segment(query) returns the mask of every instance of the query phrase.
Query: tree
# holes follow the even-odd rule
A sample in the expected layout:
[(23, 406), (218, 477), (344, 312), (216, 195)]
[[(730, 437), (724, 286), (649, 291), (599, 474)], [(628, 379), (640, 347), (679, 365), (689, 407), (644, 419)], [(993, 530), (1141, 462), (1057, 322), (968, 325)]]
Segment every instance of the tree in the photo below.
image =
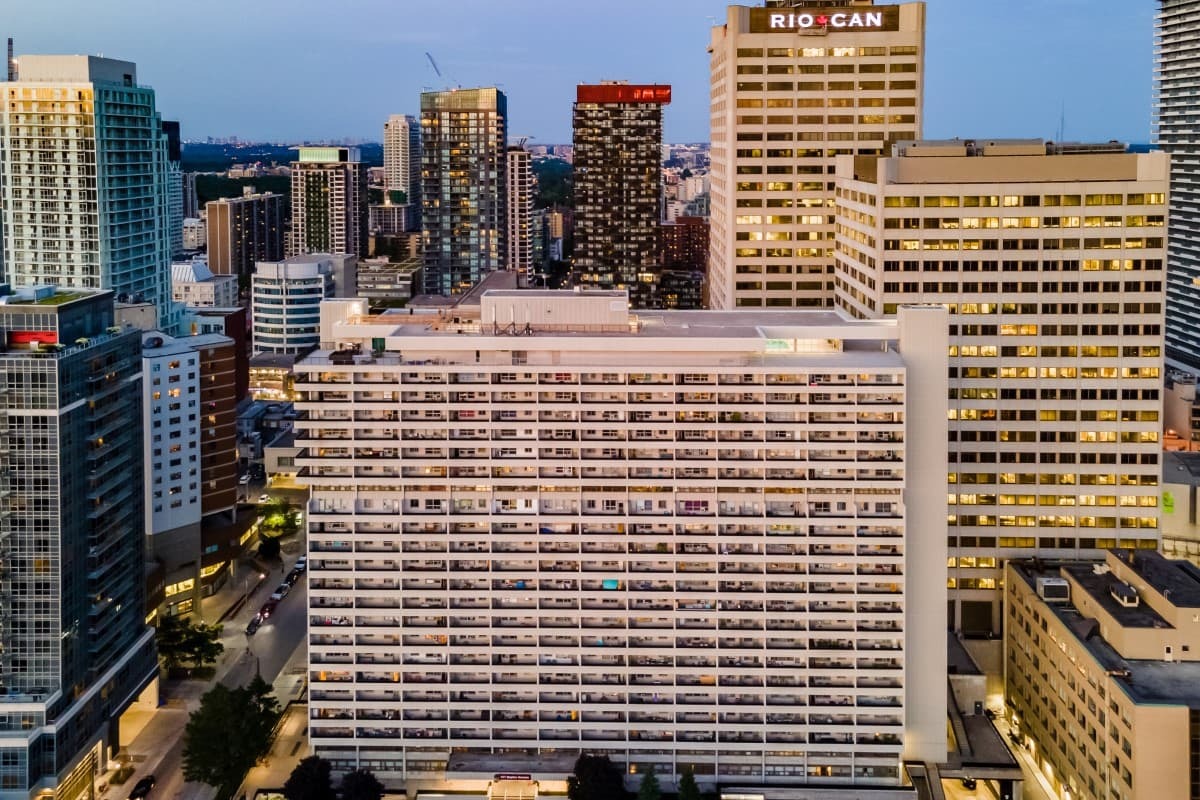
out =
[(280, 498), (262, 506), (261, 511), (263, 518), (259, 529), (264, 532), (266, 536), (285, 536), (294, 534), (300, 530), (300, 519), (298, 510), (294, 509), (288, 499)]
[(622, 773), (611, 761), (608, 756), (582, 754), (576, 761), (572, 775), (568, 776), (567, 792), (569, 800), (619, 800), (626, 797)]
[(337, 800), (332, 785), (330, 762), (319, 756), (314, 755), (301, 759), (285, 783), (283, 793), (287, 800)]
[(642, 778), (637, 796), (638, 800), (660, 800), (662, 794), (660, 784), (654, 771), (653, 767), (648, 767)]
[(701, 800), (701, 794), (697, 785), (692, 768), (689, 766), (684, 769), (677, 786), (677, 794), (678, 800)]
[(199, 708), (189, 718), (184, 734), (183, 763), (185, 780), (203, 782), (218, 789), (218, 796), (231, 796), (248, 771), (269, 749), (273, 730), (279, 715), (279, 705), (271, 693), (271, 687), (257, 675), (247, 686), (233, 689), (218, 683), (202, 697)]
[(279, 538), (275, 536), (268, 535), (264, 533), (260, 538), (258, 550), (259, 556), (266, 561), (276, 561), (280, 559), (281, 553), (281, 544)]
[(165, 667), (169, 672), (189, 662), (193, 668), (214, 664), (225, 650), (219, 639), (222, 629), (220, 625), (209, 625), (202, 622), (193, 623), (178, 617), (163, 617), (160, 622), (156, 636), (159, 654)]
[(341, 780), (340, 787), (341, 800), (381, 800), (385, 789), (371, 771), (361, 768), (346, 773)]

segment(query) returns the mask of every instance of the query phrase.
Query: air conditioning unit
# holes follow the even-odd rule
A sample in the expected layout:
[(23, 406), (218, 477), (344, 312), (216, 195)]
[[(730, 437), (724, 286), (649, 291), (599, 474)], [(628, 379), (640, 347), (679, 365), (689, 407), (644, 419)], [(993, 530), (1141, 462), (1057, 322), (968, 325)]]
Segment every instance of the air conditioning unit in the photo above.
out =
[(1039, 597), (1048, 603), (1062, 603), (1070, 601), (1070, 586), (1067, 580), (1060, 577), (1038, 577), (1036, 583), (1036, 589)]

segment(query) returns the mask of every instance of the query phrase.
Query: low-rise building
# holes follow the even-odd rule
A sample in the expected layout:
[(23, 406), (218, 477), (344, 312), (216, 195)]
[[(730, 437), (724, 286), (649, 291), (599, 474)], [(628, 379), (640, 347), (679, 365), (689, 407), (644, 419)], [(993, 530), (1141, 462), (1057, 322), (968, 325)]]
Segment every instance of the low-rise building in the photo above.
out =
[(414, 283), (421, 267), (420, 259), (415, 257), (399, 260), (383, 257), (365, 259), (359, 263), (357, 271), (357, 291), (355, 295), (375, 303), (396, 303), (406, 301), (412, 297)]
[(1007, 712), (1021, 744), (1028, 749), (1060, 797), (1123, 800), (1190, 800), (1200, 786), (1196, 765), (1200, 762), (1200, 570), (1189, 562), (1168, 560), (1155, 551), (1108, 551), (1103, 562), (1052, 564), (1036, 561), (1008, 561), (1005, 577), (1005, 669)]
[(228, 307), (238, 305), (238, 277), (234, 275), (217, 275), (212, 272), (203, 258), (196, 258), (188, 262), (172, 264), (172, 300), (193, 307)]

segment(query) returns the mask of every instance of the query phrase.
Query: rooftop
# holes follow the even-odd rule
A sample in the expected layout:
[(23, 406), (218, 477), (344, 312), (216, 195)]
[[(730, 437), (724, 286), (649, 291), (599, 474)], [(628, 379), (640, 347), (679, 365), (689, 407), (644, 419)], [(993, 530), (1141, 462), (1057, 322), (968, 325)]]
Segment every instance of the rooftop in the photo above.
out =
[(1129, 628), (1169, 628), (1169, 624), (1165, 619), (1145, 603), (1140, 603), (1135, 606), (1125, 606), (1116, 601), (1110, 593), (1113, 588), (1123, 589), (1125, 583), (1112, 573), (1097, 574), (1093, 569), (1093, 564), (1072, 564), (1062, 567), (1093, 599), (1102, 608), (1114, 618), (1121, 626)]
[[(1135, 702), (1142, 704), (1180, 704), (1200, 711), (1200, 661), (1174, 662), (1122, 658), (1100, 635), (1097, 621), (1083, 615), (1070, 604), (1045, 604), (1044, 607), (1057, 617), (1073, 635), (1080, 646), (1088, 652), (1100, 667)], [(1015, 574), (1036, 592), (1036, 577), (1057, 576), (1060, 565), (1045, 565), (1038, 570), (1027, 563), (1009, 562)]]
[(1182, 608), (1200, 608), (1200, 570), (1192, 562), (1168, 559), (1156, 551), (1141, 550), (1139, 551), (1124, 551), (1121, 555), (1122, 561), (1151, 586), (1164, 595), (1172, 605)]
[(1195, 486), (1200, 486), (1200, 452), (1192, 452), (1173, 450), (1165, 450), (1163, 454), (1163, 464), (1162, 471), (1164, 483), (1185, 484)]

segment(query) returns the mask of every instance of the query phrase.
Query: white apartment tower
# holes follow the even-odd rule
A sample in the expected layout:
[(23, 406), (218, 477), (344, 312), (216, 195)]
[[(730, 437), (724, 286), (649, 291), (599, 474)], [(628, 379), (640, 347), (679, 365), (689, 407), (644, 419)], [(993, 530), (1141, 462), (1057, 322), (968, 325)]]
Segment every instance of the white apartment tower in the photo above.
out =
[(257, 353), (303, 354), (320, 343), (320, 305), (322, 300), (335, 296), (335, 260), (342, 264), (345, 260), (325, 253), (293, 257), (277, 262), (259, 262), (252, 277), (251, 294), (253, 350)]
[(1036, 140), (954, 141), (901, 143), (891, 158), (838, 160), (837, 217), (837, 304), (857, 318), (889, 318), (907, 303), (941, 303), (950, 310), (949, 581), (957, 599), (952, 625), (967, 632), (999, 631), (1004, 561), (1019, 558), (1099, 558), (1102, 550), (1118, 547), (1154, 549), (1158, 546), (1168, 158), (1163, 153), (1130, 154), (1120, 145), (1052, 145)]
[(625, 292), (490, 291), (485, 292), (475, 318), (422, 319), (404, 315), (326, 319), (350, 304), (323, 307), (323, 348), (297, 364), (299, 479), (308, 486), (310, 741), (339, 770), (362, 764), (409, 788), (463, 786), (458, 775), (486, 770), (487, 754), (502, 754), (507, 771), (536, 772), (529, 762), (587, 751), (609, 754), (632, 777), (652, 767), (669, 785), (690, 764), (702, 785), (836, 784), (857, 793), (900, 785), (903, 758), (944, 760), (946, 751), (945, 628), (946, 313), (940, 306), (902, 308), (898, 320), (855, 322), (836, 312), (629, 312)]
[(170, 292), (172, 216), (181, 210), (172, 206), (180, 197), (168, 184), (180, 176), (169, 171), (167, 144), (152, 89), (138, 85), (134, 63), (90, 56), (25, 55), (19, 58), (19, 79), (0, 83), (0, 261), (4, 281), (15, 286), (53, 284), (63, 288), (112, 289), (119, 298), (154, 304), (160, 326), (173, 325)]
[(421, 130), (419, 121), (411, 115), (391, 115), (385, 123), (383, 144), (384, 156), (384, 174), (385, 192), (400, 191), (405, 193), (407, 203), (416, 209), (420, 208), (421, 162)]
[(714, 309), (820, 307), (833, 305), (834, 163), (838, 155), (881, 155), (894, 141), (919, 138), (922, 128), (925, 4), (875, 5), (869, 0), (833, 7), (823, 0), (772, 0), (765, 9), (730, 5), (726, 23), (713, 28), (711, 46), (711, 228), (708, 291)]
[(507, 156), (507, 251), (506, 270), (523, 275), (531, 275), (534, 269), (534, 242), (533, 219), (535, 180), (532, 168), (532, 155), (522, 146), (508, 147)]

